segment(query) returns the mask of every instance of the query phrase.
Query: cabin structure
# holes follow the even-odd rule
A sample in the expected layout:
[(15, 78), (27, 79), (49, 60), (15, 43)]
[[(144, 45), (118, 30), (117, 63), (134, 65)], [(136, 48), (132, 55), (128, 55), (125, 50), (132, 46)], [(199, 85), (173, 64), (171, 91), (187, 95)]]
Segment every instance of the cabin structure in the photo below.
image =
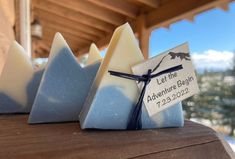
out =
[(97, 45), (99, 49), (102, 49), (108, 45), (113, 32), (116, 27), (121, 25), (126, 22), (130, 23), (139, 41), (139, 44), (145, 58), (148, 58), (149, 39), (151, 32), (155, 29), (162, 27), (168, 28), (171, 24), (184, 19), (191, 21), (193, 21), (196, 15), (213, 8), (220, 8), (224, 10), (228, 10), (228, 4), (233, 0), (148, 0), (125, 0), (121, 1), (117, 0), (45, 0), (10, 0), (6, 2), (2, 0), (1, 5), (11, 24), (8, 28), (11, 27), (15, 30), (15, 39), (21, 43), (24, 47), (29, 49), (33, 57), (48, 57), (49, 52), (53, 37), (56, 32), (60, 32), (64, 36), (75, 55), (79, 57), (88, 52), (89, 46), (93, 42)]
[[(172, 24), (179, 21), (184, 20), (194, 21), (194, 17), (201, 13), (214, 8), (220, 8), (225, 11), (229, 9), (228, 6), (233, 0), (0, 0), (0, 71), (3, 65), (7, 51), (12, 41), (15, 40), (21, 44), (28, 53), (31, 58), (43, 58), (48, 57), (53, 38), (56, 32), (60, 32), (66, 39), (74, 54), (79, 58), (88, 52), (91, 43), (95, 43), (100, 50), (104, 48), (108, 45), (115, 28), (127, 22), (131, 25), (139, 42), (139, 45), (145, 58), (149, 58), (149, 39), (152, 31), (161, 27), (168, 28)], [(16, 116), (0, 115), (0, 158), (99, 158), (196, 158), (228, 159), (235, 158), (234, 154), (226, 142), (212, 129), (187, 120), (184, 128), (174, 128), (155, 130), (133, 131), (89, 131), (85, 132), (80, 129), (77, 123), (68, 123), (48, 125), (49, 124), (31, 126), (26, 123), (29, 115), (18, 115)]]

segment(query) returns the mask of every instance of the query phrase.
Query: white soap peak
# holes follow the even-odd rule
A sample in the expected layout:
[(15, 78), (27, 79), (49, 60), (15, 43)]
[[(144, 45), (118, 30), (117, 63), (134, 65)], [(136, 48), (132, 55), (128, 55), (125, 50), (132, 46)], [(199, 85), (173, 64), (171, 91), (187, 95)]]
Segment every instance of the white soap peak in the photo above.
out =
[(59, 32), (57, 32), (54, 37), (51, 48), (50, 52), (49, 57), (48, 59), (52, 59), (52, 56), (53, 58), (56, 54), (60, 53), (59, 52), (62, 48), (66, 48), (70, 50), (72, 52), (66, 41), (63, 37)]
[[(132, 73), (131, 68), (134, 65), (143, 61), (144, 60), (143, 56), (139, 47), (135, 36), (129, 24), (127, 23), (115, 29), (112, 37), (106, 54), (102, 62), (92, 86), (90, 90), (90, 94), (87, 98), (82, 111), (80, 115), (80, 119), (82, 128), (97, 128), (124, 129), (128, 116), (122, 115), (129, 112), (119, 112), (125, 109), (130, 109), (133, 107), (133, 103), (136, 103), (139, 95), (139, 91), (135, 81), (112, 76), (108, 72), (109, 70), (122, 72), (125, 73)], [(117, 127), (111, 124), (112, 122), (117, 123), (122, 127)], [(106, 124), (102, 122), (107, 120), (107, 127), (102, 127)], [(113, 121), (114, 118), (119, 120)], [(113, 100), (105, 100), (105, 98)], [(121, 107), (118, 103), (122, 104)], [(97, 114), (103, 114), (101, 116)], [(125, 99), (123, 103), (122, 100)]]
[(51, 48), (50, 53), (48, 59), (48, 61), (46, 66), (46, 68), (48, 64), (51, 63), (52, 59), (57, 55), (60, 53), (61, 49), (65, 49), (69, 50), (68, 53), (71, 54), (75, 61), (77, 61), (77, 60), (70, 48), (63, 36), (58, 32), (57, 32), (54, 37)]
[(27, 101), (27, 85), (33, 76), (34, 72), (33, 66), (30, 59), (23, 48), (15, 41), (16, 42), (13, 42), (8, 52), (7, 56), (0, 79), (0, 91), (11, 97), (13, 99), (19, 103), (23, 105), (26, 105)]
[(101, 58), (100, 53), (98, 49), (94, 43), (92, 43), (90, 47), (87, 61), (86, 65), (89, 65), (102, 59), (102, 56)]
[(10, 63), (11, 65), (13, 61), (14, 63), (14, 58), (19, 58), (25, 61), (26, 65), (31, 66), (32, 66), (32, 64), (31, 60), (28, 55), (25, 51), (24, 49), (18, 42), (14, 41), (13, 42), (10, 47), (8, 52), (6, 60), (9, 66)]

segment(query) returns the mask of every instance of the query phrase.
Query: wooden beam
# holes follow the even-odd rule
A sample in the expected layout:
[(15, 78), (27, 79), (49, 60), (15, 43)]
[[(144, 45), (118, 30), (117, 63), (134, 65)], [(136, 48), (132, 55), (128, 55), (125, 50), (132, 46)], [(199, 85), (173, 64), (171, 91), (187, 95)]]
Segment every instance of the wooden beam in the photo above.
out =
[[(36, 8), (40, 9), (43, 11), (47, 11), (56, 15), (78, 22), (88, 26), (93, 27), (105, 32), (111, 32), (114, 30), (115, 26), (105, 22), (99, 20), (81, 13), (64, 7), (55, 3), (51, 3), (50, 1), (44, 0), (34, 0), (33, 3), (33, 7)], [(65, 5), (67, 3), (66, 1)]]
[[(68, 43), (70, 47), (74, 48), (78, 48), (84, 46), (79, 43), (74, 41), (67, 38), (65, 38), (66, 42)], [(49, 45), (51, 47), (53, 40), (54, 36), (50, 35), (52, 34), (47, 34), (47, 36), (44, 36), (42, 39), (42, 41)]]
[[(72, 50), (78, 50), (80, 48), (85, 47), (81, 45), (82, 46), (78, 46), (81, 44), (76, 42), (75, 42), (72, 40), (65, 38), (66, 41), (69, 46)], [(53, 37), (45, 36), (47, 37), (43, 37), (42, 42), (46, 44), (51, 47), (53, 39)], [(75, 53), (77, 52), (72, 52)]]
[(157, 9), (147, 14), (146, 19), (147, 28), (151, 29), (152, 30), (156, 28), (157, 27), (166, 26), (180, 20), (184, 19), (185, 17), (189, 17), (197, 14), (209, 9), (211, 9), (219, 5), (219, 4), (227, 2), (228, 3), (232, 1), (230, 0), (180, 0), (182, 1), (175, 0), (171, 0), (173, 1), (170, 1), (164, 5), (163, 5)]
[[(82, 46), (87, 44), (88, 45), (92, 43), (93, 41), (83, 39), (79, 38), (76, 36), (70, 33), (61, 32), (61, 33), (67, 41), (67, 39), (68, 39), (75, 42), (76, 44), (77, 42), (79, 46)], [(54, 36), (56, 32), (54, 29), (48, 28), (44, 28), (43, 31), (43, 36), (45, 36), (54, 37)]]
[(73, 29), (61, 26), (60, 25), (56, 23), (51, 23), (50, 21), (44, 20), (46, 21), (42, 20), (41, 19), (42, 26), (43, 24), (43, 29), (45, 28), (49, 28), (53, 30), (55, 30), (55, 32), (58, 32), (71, 34), (78, 37), (79, 39), (83, 39), (91, 41), (94, 41), (98, 39), (98, 37), (92, 36), (90, 35), (75, 29)]
[(139, 42), (140, 48), (142, 52), (145, 59), (148, 59), (149, 57), (149, 40), (151, 31), (146, 28), (146, 20), (144, 15), (143, 15), (139, 16), (139, 17), (137, 21), (137, 30)]
[(41, 40), (41, 41), (47, 45), (51, 48), (51, 47), (53, 40), (54, 37), (52, 36), (48, 37), (50, 36), (43, 36)]
[(136, 18), (139, 12), (138, 8), (131, 4), (126, 1), (114, 0), (87, 0), (90, 2), (96, 4), (96, 5), (106, 9), (108, 9), (114, 12), (116, 12), (129, 17), (132, 18)]
[(48, 45), (49, 44), (41, 40), (33, 40), (32, 45), (33, 50), (32, 55), (33, 58), (43, 57), (47, 57), (49, 54), (50, 50), (50, 46)]
[(20, 41), (19, 41), (22, 46), (25, 50), (29, 57), (31, 58), (31, 33), (30, 16), (30, 0), (19, 0), (18, 3), (19, 3), (18, 8), (19, 6), (19, 30), (20, 34), (19, 35)]
[(229, 4), (225, 2), (226, 3), (222, 3), (217, 6), (219, 8), (225, 11), (228, 11), (229, 9)]
[(42, 20), (49, 21), (52, 23), (55, 23), (63, 27), (68, 28), (69, 28), (81, 31), (85, 33), (93, 36), (100, 37), (104, 36), (105, 32), (98, 29), (84, 24), (77, 21), (71, 20), (58, 15), (56, 15), (47, 11), (42, 10), (35, 8), (33, 11), (35, 16)]
[(84, 14), (100, 20), (117, 26), (125, 22), (125, 17), (119, 14), (106, 9), (100, 7), (91, 3), (90, 2), (85, 0), (81, 1), (73, 0), (52, 0), (48, 0), (55, 3), (53, 4), (57, 4), (67, 8)]
[(159, 0), (137, 0), (138, 2), (150, 7), (154, 8), (158, 8), (159, 6)]
[(15, 0), (15, 28), (14, 26), (15, 34), (15, 40), (20, 43), (20, 6), (19, 8), (20, 4), (20, 0)]
[[(103, 38), (102, 38), (99, 40), (95, 42), (94, 42), (99, 49), (101, 50), (106, 47), (109, 43), (110, 39), (111, 41), (112, 34), (110, 34), (108, 35)], [(80, 49), (79, 49), (77, 54), (80, 55), (87, 53), (88, 53), (90, 45), (89, 46), (85, 46)]]
[[(34, 43), (36, 42), (32, 43), (34, 44), (34, 48), (35, 52), (32, 53), (34, 53), (33, 56), (35, 58), (47, 58), (49, 55), (51, 46), (47, 44), (49, 43), (44, 39), (44, 40)], [(73, 53), (76, 53), (77, 51), (77, 47), (72, 47), (70, 43), (68, 41), (68, 44)]]
[[(98, 40), (94, 42), (100, 50), (106, 47), (109, 43), (113, 34), (114, 33), (110, 33), (108, 34), (102, 38), (101, 38)], [(82, 48), (78, 50), (78, 54), (81, 56), (83, 54), (88, 53), (89, 49), (90, 46), (86, 46), (82, 47)], [(137, 30), (137, 28), (136, 21), (129, 21), (129, 23), (131, 26), (134, 32), (135, 34)]]
[(195, 15), (187, 17), (184, 18), (190, 22), (194, 22), (194, 18), (195, 20), (194, 16)]
[[(64, 36), (66, 41), (70, 47), (70, 48), (77, 49), (78, 49), (82, 48), (86, 45), (88, 44), (83, 44), (80, 42), (74, 41), (72, 38), (72, 40), (69, 38)], [(47, 34), (46, 36), (42, 38), (42, 41), (46, 43), (51, 46), (53, 41), (53, 36), (51, 34)]]

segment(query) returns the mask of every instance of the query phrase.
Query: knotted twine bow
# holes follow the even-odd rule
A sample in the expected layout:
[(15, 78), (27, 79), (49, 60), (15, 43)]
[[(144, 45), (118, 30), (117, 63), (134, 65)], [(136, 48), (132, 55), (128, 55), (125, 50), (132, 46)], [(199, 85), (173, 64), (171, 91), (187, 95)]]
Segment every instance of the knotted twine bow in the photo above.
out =
[(141, 120), (143, 100), (147, 85), (150, 83), (151, 79), (161, 75), (174, 72), (179, 70), (183, 68), (182, 65), (179, 65), (166, 69), (155, 74), (151, 74), (158, 68), (162, 62), (163, 60), (168, 54), (164, 56), (159, 63), (153, 70), (149, 69), (148, 70), (147, 74), (140, 75), (136, 75), (119, 72), (113, 71), (108, 71), (110, 74), (111, 75), (119, 77), (137, 81), (140, 82), (144, 82), (144, 85), (142, 89), (137, 103), (131, 115), (127, 126), (127, 130), (138, 130), (142, 129), (142, 124)]

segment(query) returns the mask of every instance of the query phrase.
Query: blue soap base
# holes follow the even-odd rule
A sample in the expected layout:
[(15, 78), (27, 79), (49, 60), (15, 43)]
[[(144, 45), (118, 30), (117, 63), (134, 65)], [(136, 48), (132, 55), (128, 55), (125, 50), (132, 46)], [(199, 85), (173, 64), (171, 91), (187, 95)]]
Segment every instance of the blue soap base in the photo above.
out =
[(39, 86), (43, 72), (45, 70), (38, 70), (40, 71), (36, 71), (27, 86), (27, 104), (25, 105), (24, 106), (19, 103), (3, 92), (0, 92), (0, 114), (26, 114), (30, 112)]
[[(80, 124), (82, 129), (104, 129), (121, 130), (125, 130), (130, 117), (130, 115), (135, 104), (126, 97), (123, 94), (118, 87), (114, 86), (107, 86), (102, 88), (98, 94), (95, 94), (94, 100), (95, 101), (91, 102), (88, 97), (85, 103), (84, 108), (80, 115)], [(158, 113), (152, 117), (149, 117), (148, 113), (145, 106), (143, 104), (142, 111), (142, 128), (145, 129), (163, 128), (168, 127), (181, 127), (184, 125), (184, 121), (182, 107), (181, 102), (171, 107)], [(92, 107), (92, 103), (96, 103), (96, 107)], [(106, 98), (111, 97), (113, 98)], [(105, 104), (102, 103), (105, 102)]]
[(43, 82), (40, 87), (36, 98), (28, 121), (30, 124), (43, 123), (63, 122), (78, 121), (78, 116), (83, 105), (86, 97), (88, 93), (100, 64), (100, 62), (87, 66), (83, 68), (79, 65), (68, 48), (62, 48), (54, 58), (49, 65), (46, 70), (43, 78)]

